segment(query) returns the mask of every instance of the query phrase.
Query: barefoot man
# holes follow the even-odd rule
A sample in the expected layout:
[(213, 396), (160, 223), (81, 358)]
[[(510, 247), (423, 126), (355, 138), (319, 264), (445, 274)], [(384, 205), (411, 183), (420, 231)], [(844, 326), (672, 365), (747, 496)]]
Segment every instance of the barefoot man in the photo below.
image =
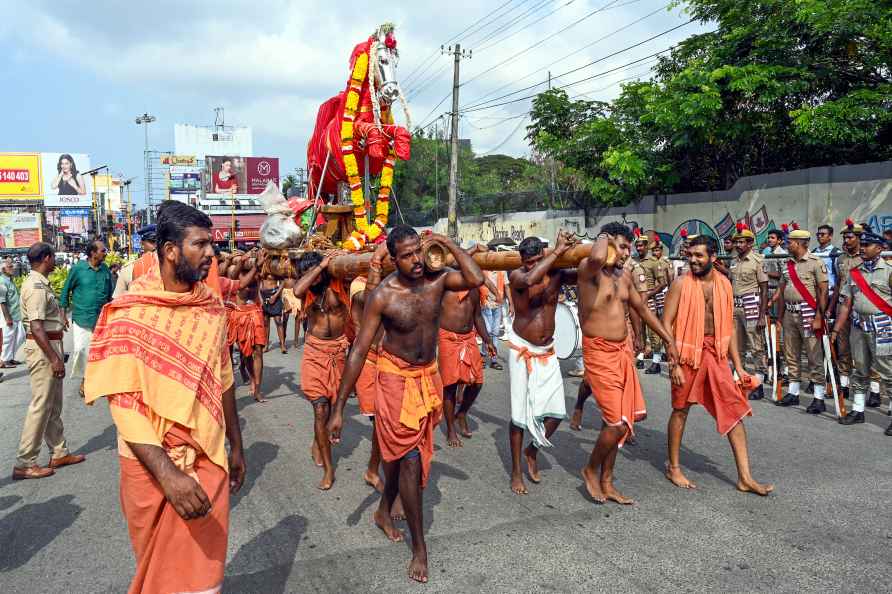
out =
[[(265, 402), (261, 391), (263, 371), (263, 358), (264, 348), (267, 343), (267, 334), (260, 300), (258, 281), (263, 255), (256, 258), (245, 257), (234, 272), (231, 265), (229, 272), (238, 279), (238, 288), (234, 303), (228, 302), (227, 342), (231, 345), (237, 345), (240, 353), (240, 369), (243, 380), (250, 378), (252, 397), (259, 403)], [(236, 283), (229, 283), (230, 287)]]
[(366, 300), (363, 321), (348, 360), (338, 392), (337, 406), (329, 424), (332, 442), (339, 441), (346, 399), (357, 381), (369, 350), (380, 327), (385, 330), (378, 357), (378, 388), (375, 401), (376, 432), (382, 454), (386, 489), (373, 519), (391, 541), (400, 541), (402, 536), (391, 521), (391, 509), (398, 492), (402, 498), (412, 539), (412, 559), (408, 568), (409, 577), (422, 583), (428, 580), (427, 552), (423, 532), (422, 488), (427, 484), (433, 453), (434, 429), (442, 415), (442, 387), (436, 359), (437, 340), (444, 292), (468, 290), (483, 285), (483, 274), (470, 256), (447, 238), (437, 235), (429, 236), (443, 243), (453, 256), (460, 269), (430, 273), (424, 271), (421, 240), (413, 228), (399, 224), (391, 230), (387, 240), (388, 251), (396, 268)]
[(576, 284), (576, 271), (551, 270), (553, 263), (574, 244), (569, 234), (559, 231), (554, 250), (545, 256), (543, 242), (535, 237), (527, 237), (518, 245), (522, 267), (513, 271), (508, 279), (515, 312), (514, 322), (507, 334), (509, 350), (508, 360), (511, 413), (509, 435), (512, 458), (511, 488), (514, 493), (522, 495), (528, 493), (522, 474), (520, 456), (525, 431), (529, 431), (534, 440), (523, 450), (530, 480), (536, 483), (540, 483), (537, 461), (538, 449), (552, 446), (548, 439), (567, 415), (562, 377), (553, 346), (555, 315), (561, 284)]
[[(583, 356), (585, 368), (585, 380), (591, 388), (601, 411), (603, 425), (587, 466), (582, 469), (582, 475), (589, 494), (598, 504), (610, 500), (623, 504), (632, 504), (633, 500), (621, 494), (613, 485), (613, 472), (618, 449), (633, 432), (634, 423), (646, 418), (646, 408), (635, 367), (632, 343), (626, 318), (626, 309), (631, 308), (650, 329), (667, 345), (667, 355), (671, 363), (676, 360), (677, 354), (670, 335), (635, 289), (631, 276), (622, 266), (629, 255), (632, 234), (629, 228), (619, 223), (609, 223), (602, 228), (589, 256), (580, 262), (578, 272), (580, 315), (583, 337)], [(608, 246), (611, 241), (617, 250), (613, 264), (607, 264)]]
[[(731, 282), (722, 274), (717, 274), (713, 266), (716, 260), (717, 244), (713, 238), (702, 235), (691, 242), (689, 253), (689, 272), (674, 282), (667, 297), (664, 323), (671, 331), (679, 356), (679, 363), (672, 366), (672, 412), (668, 426), (669, 461), (665, 476), (677, 486), (690, 489), (695, 487), (683, 474), (680, 465), (680, 447), (689, 410), (693, 404), (700, 404), (715, 418), (718, 432), (728, 437), (738, 469), (737, 490), (766, 496), (775, 487), (756, 483), (750, 472), (746, 433), (742, 419), (753, 414), (746, 395), (756, 387), (758, 379), (745, 371), (741, 362), (736, 334), (738, 328), (734, 320), (734, 300)], [(729, 356), (740, 382), (735, 381), (728, 366)]]
[[(476, 341), (478, 333), (486, 347), (488, 354), (493, 361), (497, 354), (497, 349), (483, 319), (478, 288), (460, 291), (446, 291), (442, 302), (443, 308), (440, 320), (438, 358), (440, 375), (444, 385), (444, 412), (447, 428), (447, 444), (451, 447), (462, 447), (462, 442), (457, 432), (468, 439), (472, 436), (467, 423), (467, 413), (479, 394), (483, 384), (483, 360)], [(463, 390), (460, 407), (456, 413), (456, 399), (460, 386)], [(475, 246), (469, 253), (473, 255), (482, 246)]]
[(331, 488), (335, 478), (331, 455), (331, 447), (327, 426), (344, 368), (349, 341), (348, 332), (352, 333), (350, 317), (350, 299), (341, 281), (330, 277), (327, 268), (334, 254), (323, 256), (318, 252), (312, 251), (302, 255), (299, 263), (300, 279), (294, 284), (293, 294), (304, 302), (303, 315), (309, 319), (300, 372), (301, 390), (314, 407), (314, 441), (311, 449), (316, 465), (324, 467), (324, 475), (317, 488), (325, 491)]

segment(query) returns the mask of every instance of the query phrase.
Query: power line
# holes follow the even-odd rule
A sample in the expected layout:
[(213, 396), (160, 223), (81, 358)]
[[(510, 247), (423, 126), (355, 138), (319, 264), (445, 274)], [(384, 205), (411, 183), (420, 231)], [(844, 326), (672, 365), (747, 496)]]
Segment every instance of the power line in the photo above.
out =
[[(622, 65), (570, 83), (553, 88), (558, 89), (565, 89), (574, 85), (601, 77), (611, 73), (660, 55), (669, 51), (677, 46), (670, 46), (670, 47), (660, 51), (627, 63)], [(518, 102), (536, 97), (539, 93), (533, 94), (495, 104), (465, 109), (462, 113), (471, 113)]]
[[(546, 5), (551, 4), (551, 0), (544, 0), (533, 7), (515, 18), (511, 21), (503, 26), (500, 30), (493, 31), (490, 35), (478, 41), (477, 44), (479, 45), (506, 31), (512, 26), (533, 14), (546, 7)], [(569, 1), (543, 16), (535, 20), (505, 37), (500, 40), (490, 43), (477, 49), (480, 51), (496, 45), (508, 37), (527, 28), (536, 22), (540, 22), (558, 10), (571, 4), (576, 0), (569, 0)]]
[(437, 71), (429, 77), (425, 78), (423, 81), (419, 81), (417, 85), (407, 90), (407, 100), (417, 95), (444, 74), (450, 70), (451, 64), (446, 63), (443, 68)]
[[(505, 14), (499, 15), (495, 17), (488, 23), (482, 24), (473, 31), (469, 32), (461, 38), (456, 40), (456, 42), (465, 42), (473, 36), (480, 32), (485, 28), (495, 23), (500, 19), (508, 15), (510, 11), (506, 11)], [(517, 9), (522, 5), (530, 1), (531, 0), (520, 0), (519, 4), (512, 8)], [(495, 34), (498, 28), (489, 33), (488, 35)]]
[(483, 71), (479, 73), (463, 83), (462, 86), (466, 85), (482, 76), (511, 61), (562, 33), (579, 24), (589, 18), (615, 4), (619, 0), (609, 0), (609, 2), (601, 7), (590, 12), (579, 19), (521, 51)]
[[(515, 79), (475, 99), (474, 101), (479, 101), (488, 97), (512, 85), (529, 78), (549, 68), (554, 65), (567, 59), (635, 25), (668, 8), (672, 3), (663, 6), (647, 14), (624, 26), (619, 28), (554, 61), (517, 79)], [(618, 8), (639, 0), (633, 0), (624, 4), (612, 8)]]
[(450, 90), (424, 118), (419, 121), (426, 122), (418, 126), (424, 129), (429, 122), (427, 121), (430, 116), (452, 95), (452, 91)]
[[(640, 46), (677, 30), (693, 22), (693, 19), (669, 29), (661, 32), (639, 42), (616, 51), (578, 67), (557, 75), (559, 77), (565, 76), (579, 71)], [(546, 84), (546, 82), (539, 82), (509, 93), (468, 106), (469, 109), (488, 104)]]
[[(496, 146), (478, 156), (485, 156), (493, 153), (500, 149), (511, 140), (525, 122), (527, 118), (524, 118), (519, 120), (518, 124), (516, 126), (503, 141)], [(524, 115), (529, 116), (529, 113)]]

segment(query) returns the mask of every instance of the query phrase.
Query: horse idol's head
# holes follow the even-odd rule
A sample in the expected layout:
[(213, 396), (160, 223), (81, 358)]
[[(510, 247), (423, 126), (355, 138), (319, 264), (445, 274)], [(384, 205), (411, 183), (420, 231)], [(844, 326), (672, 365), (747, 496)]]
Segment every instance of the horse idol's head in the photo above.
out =
[(375, 53), (374, 59), (377, 67), (374, 74), (376, 79), (375, 84), (379, 101), (384, 104), (390, 105), (399, 98), (400, 91), (396, 76), (396, 70), (399, 56), (392, 30), (387, 32), (379, 31), (374, 49)]

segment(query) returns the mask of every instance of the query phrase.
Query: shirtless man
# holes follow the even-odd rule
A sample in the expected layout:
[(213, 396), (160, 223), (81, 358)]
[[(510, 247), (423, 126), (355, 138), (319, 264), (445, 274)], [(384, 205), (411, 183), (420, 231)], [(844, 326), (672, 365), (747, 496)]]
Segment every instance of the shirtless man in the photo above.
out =
[[(669, 334), (634, 288), (631, 275), (622, 268), (629, 254), (633, 233), (621, 223), (609, 223), (602, 228), (589, 256), (581, 261), (578, 268), (579, 313), (583, 336), (583, 355), (585, 367), (585, 380), (594, 392), (604, 423), (587, 465), (581, 471), (589, 495), (599, 504), (608, 500), (630, 505), (633, 500), (621, 494), (613, 485), (613, 472), (618, 449), (633, 432), (634, 422), (646, 418), (646, 408), (634, 364), (632, 346), (625, 314), (628, 306), (666, 343), (669, 362), (677, 361), (677, 352)], [(617, 256), (611, 266), (607, 264), (608, 243), (613, 243)]]
[[(728, 437), (738, 470), (737, 490), (765, 496), (775, 487), (756, 482), (751, 476), (746, 433), (742, 419), (753, 414), (746, 394), (759, 383), (745, 371), (741, 361), (736, 334), (741, 329), (734, 321), (733, 289), (730, 281), (715, 269), (717, 243), (712, 237), (700, 236), (690, 245), (689, 256), (690, 272), (674, 281), (668, 293), (663, 321), (674, 337), (674, 342), (679, 350), (679, 364), (671, 365), (672, 393), (672, 412), (668, 426), (669, 460), (665, 476), (678, 487), (692, 489), (695, 485), (685, 477), (680, 466), (680, 447), (689, 410), (693, 404), (701, 404), (716, 420), (717, 432)], [(740, 380), (736, 383), (727, 364), (729, 357)]]
[(238, 346), (240, 353), (240, 370), (243, 381), (250, 381), (252, 395), (256, 402), (266, 402), (261, 393), (263, 370), (263, 352), (267, 341), (259, 295), (258, 272), (262, 265), (264, 255), (254, 254), (250, 253), (241, 259), (234, 265), (230, 265), (228, 271), (231, 279), (240, 281), (235, 303), (228, 308), (229, 318), (227, 328), (228, 344)]
[(272, 346), (269, 337), (269, 332), (272, 320), (274, 321), (279, 339), (281, 354), (287, 354), (285, 327), (283, 322), (284, 302), (282, 295), (284, 288), (283, 283), (274, 277), (271, 273), (267, 273), (261, 280), (260, 291), (260, 296), (262, 300), (262, 307), (264, 318), (264, 322), (267, 341), (266, 351), (271, 350)]
[(332, 442), (339, 441), (346, 399), (358, 379), (368, 351), (382, 324), (385, 331), (378, 357), (378, 390), (375, 403), (377, 437), (381, 448), (385, 479), (384, 494), (374, 517), (376, 523), (391, 541), (402, 541), (402, 534), (391, 522), (391, 509), (398, 492), (402, 498), (412, 540), (412, 559), (408, 567), (409, 577), (420, 582), (428, 581), (428, 562), (423, 530), (422, 487), (426, 484), (433, 455), (434, 428), (440, 419), (442, 407), (442, 387), (436, 362), (438, 333), (444, 292), (468, 290), (483, 285), (483, 274), (471, 257), (447, 238), (437, 235), (430, 236), (441, 242), (453, 256), (460, 269), (428, 273), (424, 270), (421, 240), (415, 230), (406, 225), (398, 225), (391, 230), (387, 240), (388, 251), (397, 270), (383, 280), (366, 302), (362, 323), (350, 354), (339, 389), (336, 409), (329, 423)]
[(309, 320), (300, 371), (301, 390), (314, 407), (314, 439), (311, 451), (316, 465), (324, 467), (324, 475), (318, 486), (319, 490), (328, 490), (332, 487), (335, 477), (331, 454), (331, 446), (327, 427), (332, 405), (338, 396), (337, 387), (343, 371), (349, 344), (348, 331), (353, 332), (350, 327), (349, 297), (341, 281), (330, 277), (327, 268), (334, 254), (323, 256), (318, 252), (313, 251), (302, 254), (299, 264), (300, 276), (293, 289), (294, 296), (303, 300), (303, 314)]
[(512, 271), (509, 277), (510, 292), (515, 314), (513, 325), (507, 333), (509, 352), (508, 358), (511, 417), (509, 436), (512, 459), (511, 490), (520, 496), (528, 493), (522, 474), (520, 457), (525, 429), (530, 432), (533, 440), (523, 451), (530, 480), (538, 484), (541, 479), (538, 469), (537, 459), (538, 449), (552, 446), (548, 439), (566, 416), (566, 407), (560, 367), (553, 346), (555, 315), (561, 284), (576, 284), (576, 271), (551, 270), (553, 263), (575, 243), (571, 235), (560, 230), (557, 237), (554, 250), (545, 255), (543, 242), (534, 236), (524, 239), (518, 247), (522, 264), (521, 268)]

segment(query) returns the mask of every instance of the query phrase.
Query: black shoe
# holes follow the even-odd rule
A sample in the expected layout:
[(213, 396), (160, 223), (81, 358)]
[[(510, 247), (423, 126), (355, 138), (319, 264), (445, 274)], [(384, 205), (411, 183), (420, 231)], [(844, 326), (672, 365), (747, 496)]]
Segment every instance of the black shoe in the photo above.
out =
[(808, 394), (813, 394), (814, 392), (814, 384), (813, 382), (809, 382), (807, 386), (805, 387), (804, 392)]
[(660, 363), (653, 362), (645, 371), (646, 374), (660, 374), (661, 372), (661, 368)]
[(748, 396), (748, 400), (760, 400), (764, 398), (764, 390), (762, 385), (751, 392)]
[(825, 403), (823, 399), (814, 398), (812, 402), (806, 410), (807, 413), (812, 414), (819, 414), (825, 412), (826, 408)]
[(879, 393), (871, 392), (868, 397), (866, 404), (867, 407), (872, 408), (878, 408), (881, 403), (881, 397)]
[(845, 417), (841, 418), (838, 422), (843, 425), (847, 425), (860, 424), (865, 422), (864, 413), (855, 411), (850, 411)]
[(892, 436), (892, 424), (890, 424), (888, 428), (885, 430), (884, 434), (887, 436)]
[(839, 389), (845, 400), (849, 400), (850, 398), (850, 394), (849, 387), (847, 386), (845, 387), (840, 387)]
[(643, 369), (644, 367), (644, 360), (642, 359), (636, 359), (636, 365), (635, 363), (636, 369)]
[(799, 405), (799, 396), (788, 393), (787, 392), (781, 400), (774, 403), (778, 406), (787, 407), (797, 405)]

